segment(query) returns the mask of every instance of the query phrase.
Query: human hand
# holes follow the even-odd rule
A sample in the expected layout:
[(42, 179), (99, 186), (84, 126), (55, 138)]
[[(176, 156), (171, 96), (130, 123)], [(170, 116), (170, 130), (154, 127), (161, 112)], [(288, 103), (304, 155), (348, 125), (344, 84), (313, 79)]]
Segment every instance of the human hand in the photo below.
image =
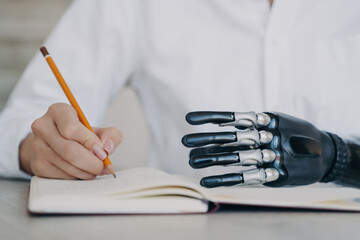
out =
[(76, 112), (74, 108), (67, 104), (61, 103), (56, 103), (49, 107), (48, 111), (41, 117), (33, 122), (32, 126), (32, 131), (21, 144), (19, 150), (20, 168), (30, 174), (42, 177), (61, 179), (93, 179), (98, 175), (111, 174), (104, 166), (103, 161), (109, 155), (113, 153), (116, 148), (122, 141), (122, 134), (117, 128), (94, 128), (94, 133), (87, 129), (79, 120)]
[(238, 130), (233, 132), (202, 133), (188, 134), (183, 137), (182, 142), (186, 147), (194, 148), (190, 153), (190, 166), (196, 169), (218, 165), (229, 166), (252, 166), (251, 169), (223, 175), (204, 177), (201, 181), (201, 186), (210, 187), (255, 184), (263, 184), (268, 186), (279, 187), (287, 185), (305, 185), (320, 181), (327, 181), (336, 161), (340, 163), (347, 158), (345, 144), (340, 138), (333, 134), (320, 131), (308, 122), (282, 113), (262, 113), (248, 112), (244, 113), (230, 112), (192, 112), (187, 114), (186, 119), (192, 125), (211, 123), (221, 126), (233, 126)]

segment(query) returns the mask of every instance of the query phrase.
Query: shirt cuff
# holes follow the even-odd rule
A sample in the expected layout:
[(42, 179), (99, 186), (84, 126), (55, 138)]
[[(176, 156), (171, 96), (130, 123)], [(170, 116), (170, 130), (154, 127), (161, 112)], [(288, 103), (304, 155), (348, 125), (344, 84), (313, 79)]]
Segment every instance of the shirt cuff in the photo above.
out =
[(19, 154), (19, 150), (20, 144), (31, 131), (30, 128), (32, 121), (25, 121), (23, 119), (19, 120), (15, 120), (6, 126), (5, 125), (6, 129), (0, 129), (3, 134), (0, 141), (0, 152), (4, 153), (0, 161), (0, 177), (22, 179), (29, 180), (31, 179), (31, 175), (25, 172), (20, 169)]

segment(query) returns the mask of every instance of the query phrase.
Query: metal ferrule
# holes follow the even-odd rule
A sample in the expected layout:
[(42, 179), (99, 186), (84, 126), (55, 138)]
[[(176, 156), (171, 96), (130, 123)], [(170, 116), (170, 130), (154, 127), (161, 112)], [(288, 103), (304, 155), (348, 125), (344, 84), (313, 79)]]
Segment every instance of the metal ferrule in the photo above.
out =
[(270, 116), (264, 113), (256, 113), (252, 111), (250, 112), (234, 112), (234, 119), (236, 119), (232, 122), (219, 124), (219, 126), (226, 126), (245, 127), (245, 128), (260, 127), (265, 126), (269, 124), (271, 120)]
[(239, 162), (233, 164), (227, 165), (227, 166), (256, 165), (260, 165), (264, 163), (270, 162), (274, 160), (275, 160), (276, 156), (275, 152), (269, 149), (265, 149), (261, 150), (262, 149), (257, 149), (255, 150), (249, 150), (239, 151), (238, 154), (239, 158)]
[(279, 177), (279, 172), (274, 168), (269, 168), (265, 169), (259, 168), (261, 169), (253, 169), (245, 171), (242, 172), (244, 181), (244, 184), (248, 185), (255, 184), (262, 184), (267, 182), (271, 182), (277, 180)]

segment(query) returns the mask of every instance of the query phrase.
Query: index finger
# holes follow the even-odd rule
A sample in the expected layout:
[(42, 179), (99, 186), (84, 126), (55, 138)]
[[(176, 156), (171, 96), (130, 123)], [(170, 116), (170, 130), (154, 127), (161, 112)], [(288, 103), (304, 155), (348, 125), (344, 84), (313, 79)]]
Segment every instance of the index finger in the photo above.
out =
[(189, 124), (193, 125), (197, 125), (209, 123), (217, 124), (233, 122), (235, 119), (234, 112), (226, 112), (206, 111), (194, 111), (196, 112), (191, 112), (186, 115), (186, 120)]
[(77, 142), (84, 146), (87, 150), (92, 150), (95, 144), (102, 145), (101, 141), (95, 133), (88, 129), (81, 123), (75, 110), (70, 106), (65, 104), (57, 107), (56, 111), (52, 111), (52, 117), (54, 122), (62, 137), (68, 140), (72, 140)]
[(40, 132), (40, 133), (45, 142), (49, 145), (51, 149), (55, 152), (63, 159), (78, 168), (95, 175), (99, 175), (103, 169), (103, 162), (96, 156), (82, 145), (76, 141), (72, 140), (65, 139), (60, 133), (56, 127), (55, 122), (49, 121), (45, 121), (43, 127), (48, 130)]

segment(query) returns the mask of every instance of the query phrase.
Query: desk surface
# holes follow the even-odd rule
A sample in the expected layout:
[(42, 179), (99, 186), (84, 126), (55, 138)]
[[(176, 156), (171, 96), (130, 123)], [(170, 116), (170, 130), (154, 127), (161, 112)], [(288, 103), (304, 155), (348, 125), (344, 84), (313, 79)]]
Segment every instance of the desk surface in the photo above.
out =
[(359, 239), (359, 233), (360, 213), (328, 212), (254, 208), (228, 208), (214, 214), (206, 215), (200, 215), (124, 216), (32, 216), (28, 214), (27, 209), (28, 192), (29, 182), (20, 181), (0, 180), (0, 240), (15, 239), (37, 240), (42, 239), (98, 239), (157, 239), (194, 239), (198, 240), (205, 239), (217, 239), (221, 240), (228, 239), (247, 240), (256, 238), (265, 240), (274, 239), (337, 239)]

